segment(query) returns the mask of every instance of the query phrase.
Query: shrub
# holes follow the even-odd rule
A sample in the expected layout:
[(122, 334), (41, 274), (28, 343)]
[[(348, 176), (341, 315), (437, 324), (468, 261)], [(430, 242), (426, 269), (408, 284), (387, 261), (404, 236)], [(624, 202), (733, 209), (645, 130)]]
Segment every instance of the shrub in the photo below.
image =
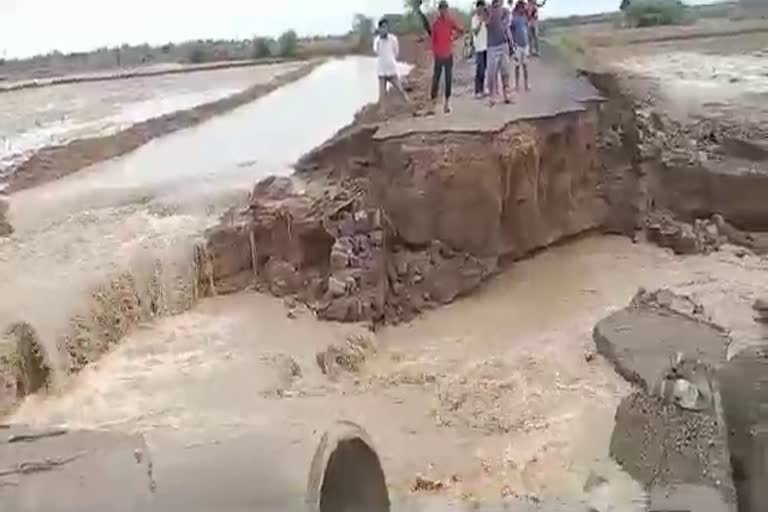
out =
[(682, 24), (686, 22), (687, 14), (685, 5), (679, 0), (634, 0), (625, 8), (625, 14), (630, 25), (636, 27), (646, 27), (653, 26)]
[(373, 41), (374, 23), (373, 19), (360, 14), (354, 16), (353, 27), (353, 32), (357, 40), (357, 46), (359, 51), (370, 52)]
[(203, 63), (207, 60), (207, 56), (205, 51), (202, 46), (198, 45), (193, 47), (189, 53), (188, 58), (189, 62), (195, 64)]
[(290, 30), (285, 32), (279, 37), (278, 42), (279, 54), (283, 57), (290, 57), (295, 55), (298, 47), (298, 37), (296, 31)]
[(258, 59), (271, 57), (272, 54), (271, 43), (269, 39), (261, 37), (256, 37), (253, 42), (253, 50), (252, 55), (254, 59)]

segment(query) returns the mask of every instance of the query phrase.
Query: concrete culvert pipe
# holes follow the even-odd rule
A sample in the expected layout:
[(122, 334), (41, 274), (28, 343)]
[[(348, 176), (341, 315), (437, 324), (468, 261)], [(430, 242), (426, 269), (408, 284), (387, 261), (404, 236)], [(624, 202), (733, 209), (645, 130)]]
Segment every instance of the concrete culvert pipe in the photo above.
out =
[(94, 512), (103, 510), (126, 512), (389, 512), (390, 504), (385, 478), (377, 453), (364, 430), (353, 423), (342, 422), (332, 426), (320, 439), (298, 438), (289, 430), (275, 426), (267, 430), (254, 429), (244, 435), (214, 443), (193, 446), (164, 442), (155, 435), (148, 441), (140, 435), (92, 431), (43, 430), (22, 426), (0, 426), (0, 456), (0, 511), (31, 512)]
[(377, 454), (368, 436), (362, 428), (350, 422), (340, 422), (324, 435), (316, 451), (310, 471), (307, 495), (308, 508), (312, 512), (389, 512), (390, 504), (385, 476)]

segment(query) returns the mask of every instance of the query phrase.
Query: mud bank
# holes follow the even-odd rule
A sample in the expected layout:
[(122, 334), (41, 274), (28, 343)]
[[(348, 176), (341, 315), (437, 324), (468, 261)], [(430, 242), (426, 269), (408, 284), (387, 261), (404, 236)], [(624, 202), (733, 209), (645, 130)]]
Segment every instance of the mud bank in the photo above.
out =
[(6, 183), (9, 193), (33, 187), (62, 177), (78, 171), (98, 162), (111, 159), (133, 151), (151, 140), (200, 123), (264, 96), (283, 86), (306, 76), (324, 61), (314, 60), (307, 63), (298, 69), (281, 75), (267, 84), (255, 85), (241, 92), (222, 99), (141, 122), (116, 133), (99, 137), (76, 140), (63, 145), (46, 147), (36, 152), (33, 156), (11, 169)]
[(760, 120), (747, 121), (727, 115), (704, 112), (686, 117), (672, 114), (668, 103), (658, 98), (658, 90), (663, 84), (649, 84), (647, 79), (618, 70), (604, 72), (585, 71), (586, 76), (607, 99), (604, 109), (602, 145), (608, 166), (616, 170), (606, 186), (607, 199), (615, 213), (608, 227), (622, 232), (647, 231), (649, 240), (684, 254), (712, 252), (725, 243), (740, 245), (759, 253), (768, 252), (768, 204), (764, 199), (768, 189), (768, 154), (763, 142), (766, 132)]

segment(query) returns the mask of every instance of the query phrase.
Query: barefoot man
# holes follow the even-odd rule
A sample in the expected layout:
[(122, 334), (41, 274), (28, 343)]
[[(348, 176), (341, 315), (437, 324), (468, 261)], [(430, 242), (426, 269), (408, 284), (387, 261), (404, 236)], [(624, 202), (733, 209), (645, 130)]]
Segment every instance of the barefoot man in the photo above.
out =
[(397, 37), (393, 34), (389, 34), (389, 25), (387, 19), (381, 19), (378, 24), (378, 28), (373, 47), (378, 61), (379, 99), (379, 107), (383, 106), (388, 84), (391, 84), (402, 96), (407, 103), (411, 103), (404, 89), (400, 80), (397, 65), (397, 61), (399, 54), (399, 43)]
[(512, 15), (511, 27), (513, 44), (513, 56), (515, 68), (515, 88), (518, 93), (520, 90), (520, 71), (522, 66), (524, 80), (525, 91), (530, 91), (529, 79), (528, 60), (530, 54), (528, 24), (529, 19), (526, 4), (524, 0), (519, 0), (515, 6)]

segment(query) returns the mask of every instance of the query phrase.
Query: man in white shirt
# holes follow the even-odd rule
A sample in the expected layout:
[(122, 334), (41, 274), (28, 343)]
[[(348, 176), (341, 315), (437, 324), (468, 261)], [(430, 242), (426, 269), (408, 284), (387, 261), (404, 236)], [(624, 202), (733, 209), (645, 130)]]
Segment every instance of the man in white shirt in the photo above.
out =
[(398, 90), (406, 102), (411, 103), (401, 83), (398, 72), (397, 60), (399, 55), (399, 43), (397, 37), (389, 32), (389, 25), (387, 19), (380, 19), (378, 26), (377, 34), (374, 40), (373, 48), (378, 60), (379, 98), (379, 103), (382, 104), (386, 93), (388, 84), (392, 84), (394, 88)]
[(485, 97), (485, 86), (488, 56), (488, 41), (486, 21), (488, 14), (486, 5), (484, 0), (478, 0), (476, 3), (476, 9), (472, 19), (472, 25), (473, 43), (475, 51), (476, 68), (475, 81), (475, 97), (480, 98)]

